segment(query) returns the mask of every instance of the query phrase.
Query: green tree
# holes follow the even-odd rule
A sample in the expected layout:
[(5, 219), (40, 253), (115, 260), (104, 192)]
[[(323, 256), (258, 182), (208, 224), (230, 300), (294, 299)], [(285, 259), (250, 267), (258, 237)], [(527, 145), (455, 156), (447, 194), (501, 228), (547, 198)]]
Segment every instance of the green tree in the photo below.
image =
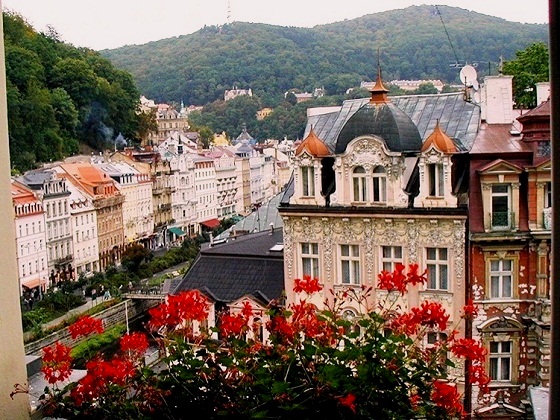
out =
[(139, 244), (136, 243), (132, 244), (124, 250), (121, 260), (121, 263), (126, 270), (131, 273), (137, 273), (140, 266), (150, 255), (149, 251), (143, 246)]
[(537, 105), (536, 100), (536, 83), (549, 81), (549, 53), (547, 45), (542, 42), (538, 42), (531, 45), (524, 50), (516, 52), (516, 59), (504, 62), (502, 70), (504, 74), (513, 76), (513, 89), (514, 101), (517, 107), (524, 108), (533, 108)]
[(419, 84), (421, 85), (414, 91), (414, 94), (419, 94), (417, 95), (424, 94), (437, 94), (438, 92), (437, 88), (435, 87), (433, 83), (429, 82), (426, 82), (426, 83)]

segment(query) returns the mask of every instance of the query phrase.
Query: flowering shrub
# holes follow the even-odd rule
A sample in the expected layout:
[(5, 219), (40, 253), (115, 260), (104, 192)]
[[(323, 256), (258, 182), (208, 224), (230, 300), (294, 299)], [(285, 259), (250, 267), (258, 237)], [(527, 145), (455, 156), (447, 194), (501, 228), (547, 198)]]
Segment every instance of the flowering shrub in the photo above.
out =
[[(299, 300), (287, 307), (271, 304), (265, 317), (245, 301), (240, 311), (226, 312), (218, 316), (216, 327), (205, 327), (210, 305), (199, 291), (182, 292), (150, 311), (149, 329), (160, 345), (163, 357), (154, 369), (144, 366), (142, 355), (149, 344), (144, 333), (134, 333), (121, 338), (121, 351), (112, 360), (94, 359), (88, 363), (86, 376), (66, 392), (51, 395), (51, 406), (58, 415), (100, 418), (214, 418), (245, 419), (249, 418), (300, 419), (449, 419), (463, 417), (462, 396), (451, 373), (457, 361), (467, 361), (470, 381), (484, 388), (489, 380), (483, 368), (485, 350), (478, 341), (458, 337), (457, 331), (448, 329), (449, 316), (438, 302), (424, 302), (407, 312), (400, 311), (395, 298), (407, 292), (408, 285), (426, 283), (426, 273), (420, 273), (416, 264), (408, 268), (399, 263), (394, 272), (380, 272), (378, 288), (386, 291), (374, 309), (368, 308), (374, 289), (366, 287), (330, 290), (323, 309), (317, 308), (310, 300), (323, 288), (318, 280), (307, 277), (296, 280), (294, 289)], [(425, 338), (429, 332), (446, 332), (446, 338), (427, 346)], [(65, 351), (60, 351), (60, 367), (56, 361), (47, 366), (66, 372)], [(344, 308), (366, 308), (353, 319), (344, 316)], [(463, 317), (475, 316), (476, 309), (471, 302), (465, 306)], [(53, 381), (67, 379), (66, 373), (45, 373)]]

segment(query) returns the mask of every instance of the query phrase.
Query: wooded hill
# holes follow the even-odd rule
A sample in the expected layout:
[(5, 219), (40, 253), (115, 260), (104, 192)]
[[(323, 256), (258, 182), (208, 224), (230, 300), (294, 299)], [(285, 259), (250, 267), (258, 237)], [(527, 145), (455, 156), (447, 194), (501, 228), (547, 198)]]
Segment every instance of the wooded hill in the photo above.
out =
[(363, 81), (374, 80), (379, 56), (385, 82), (395, 79), (439, 79), (446, 83), (459, 83), (459, 67), (450, 67), (452, 63), (478, 63), (479, 75), (497, 74), (500, 57), (506, 60), (513, 59), (516, 52), (535, 42), (548, 43), (548, 25), (516, 23), (454, 7), (425, 5), (367, 15), (360, 18), (307, 28), (287, 27), (256, 23), (236, 22), (221, 26), (208, 26), (192, 34), (99, 52), (117, 67), (130, 72), (143, 95), (158, 102), (203, 105), (222, 98), (226, 89), (239, 88), (250, 88), (264, 106), (274, 107), (282, 101), (284, 92), (293, 88), (309, 92), (318, 87), (324, 87), (328, 95), (339, 95)]

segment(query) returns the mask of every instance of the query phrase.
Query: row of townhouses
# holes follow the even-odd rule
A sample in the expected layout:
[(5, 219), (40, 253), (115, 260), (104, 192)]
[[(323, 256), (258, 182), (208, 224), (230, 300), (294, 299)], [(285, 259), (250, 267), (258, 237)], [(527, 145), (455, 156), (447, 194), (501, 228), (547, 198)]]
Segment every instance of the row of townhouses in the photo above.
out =
[(178, 244), (187, 236), (194, 237), (206, 229), (211, 230), (220, 224), (220, 220), (247, 214), (279, 192), (289, 179), (288, 157), (278, 158), (283, 154), (272, 147), (258, 150), (246, 142), (240, 142), (235, 146), (214, 147), (210, 150), (197, 151), (197, 146), (182, 133), (174, 132), (154, 150), (140, 150), (129, 149), (100, 156), (72, 157), (63, 162), (49, 165), (12, 178), (12, 197), (16, 238), (20, 291), (39, 294), (59, 282), (103, 270), (108, 266), (118, 264), (125, 248), (131, 243), (139, 243), (149, 249)]
[[(459, 336), (479, 338), (487, 350), (486, 369), (490, 378), (489, 391), (484, 393), (464, 381), (462, 365), (454, 372), (460, 391), (471, 397), (466, 408), (475, 418), (498, 419), (534, 418), (545, 408), (549, 383), (550, 339), (551, 170), (549, 85), (537, 84), (538, 107), (523, 112), (513, 109), (512, 76), (487, 76), (478, 89), (446, 94), (388, 97), (379, 73), (370, 98), (346, 100), (340, 108), (310, 108), (304, 139), (291, 154), (292, 179), (275, 204), (282, 228), (241, 236), (226, 236), (204, 247), (192, 268), (171, 293), (197, 288), (207, 294), (216, 313), (223, 310), (241, 311), (245, 300), (264, 312), (271, 300), (284, 298), (287, 303), (297, 303), (301, 297), (293, 291), (294, 280), (309, 275), (319, 278), (325, 289), (313, 302), (319, 307), (332, 298), (331, 290), (372, 286), (376, 292), (369, 296), (371, 307), (384, 300), (387, 292), (376, 288), (378, 272), (394, 269), (396, 263), (416, 264), (428, 270), (428, 284), (413, 287), (395, 303), (405, 310), (428, 300), (440, 302), (450, 315), (448, 327), (458, 326)], [(461, 319), (461, 310), (471, 298), (480, 310), (472, 322)], [(344, 316), (358, 319), (361, 307), (345, 306)], [(436, 329), (428, 335), (426, 345), (446, 338)], [(252, 277), (240, 272), (239, 266), (247, 267)]]

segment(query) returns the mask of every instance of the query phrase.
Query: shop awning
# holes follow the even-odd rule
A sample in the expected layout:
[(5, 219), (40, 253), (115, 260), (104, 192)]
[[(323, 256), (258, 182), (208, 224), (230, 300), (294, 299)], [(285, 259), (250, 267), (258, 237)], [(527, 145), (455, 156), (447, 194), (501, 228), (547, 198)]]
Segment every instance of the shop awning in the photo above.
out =
[(185, 236), (186, 234), (183, 230), (177, 227), (170, 227), (169, 226), (168, 231), (176, 235), (177, 236), (182, 237), (180, 236)]
[(202, 225), (211, 229), (213, 229), (219, 226), (220, 224), (220, 223), (219, 219), (213, 218), (215, 219), (210, 219), (201, 223)]
[[(22, 285), (22, 287), (32, 289), (39, 286), (41, 283), (41, 279), (37, 278), (23, 282)], [(46, 279), (43, 279), (42, 283), (43, 285), (46, 284)]]

